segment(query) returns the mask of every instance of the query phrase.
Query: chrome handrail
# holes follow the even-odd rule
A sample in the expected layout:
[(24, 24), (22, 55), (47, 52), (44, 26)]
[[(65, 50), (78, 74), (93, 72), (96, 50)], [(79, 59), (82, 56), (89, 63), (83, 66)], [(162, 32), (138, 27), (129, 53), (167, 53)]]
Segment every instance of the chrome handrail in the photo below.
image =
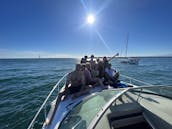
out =
[(33, 126), (36, 119), (40, 113), (43, 108), (46, 104), (48, 100), (56, 88), (58, 87), (58, 93), (60, 89), (59, 86), (59, 84), (63, 81), (68, 74), (67, 72), (56, 84), (50, 92), (47, 97), (44, 101), (42, 105), (41, 106), (32, 120), (27, 129), (31, 129)]
[(152, 84), (139, 80), (125, 75), (121, 74), (120, 75), (120, 76), (125, 78), (130, 79), (130, 84), (132, 79), (133, 80), (137, 82), (142, 83), (142, 84), (152, 86)]
[(138, 89), (149, 88), (162, 87), (170, 87), (171, 89), (172, 86), (170, 85), (151, 85), (149, 86), (143, 86), (133, 87), (129, 89), (132, 90), (130, 89), (134, 90), (132, 89)]

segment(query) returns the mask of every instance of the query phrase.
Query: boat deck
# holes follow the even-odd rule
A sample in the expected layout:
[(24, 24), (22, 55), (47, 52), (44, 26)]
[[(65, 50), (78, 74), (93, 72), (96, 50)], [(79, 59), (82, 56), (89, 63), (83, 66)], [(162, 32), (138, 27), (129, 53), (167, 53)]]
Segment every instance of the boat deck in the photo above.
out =
[[(107, 109), (100, 118), (98, 123), (93, 127), (96, 129), (102, 129), (104, 128), (109, 129), (114, 128), (118, 129), (122, 128), (137, 127), (144, 125), (145, 129), (148, 129), (162, 127), (168, 129), (172, 128), (172, 120), (171, 118), (172, 114), (171, 110), (172, 104), (171, 99), (164, 97), (153, 92), (149, 90), (144, 90), (150, 93), (143, 92), (139, 92), (139, 90), (132, 90), (132, 89), (124, 93), (113, 102)], [(101, 111), (105, 104), (120, 93), (126, 89), (116, 89), (109, 87), (96, 87), (91, 89), (89, 93), (83, 95), (77, 98), (71, 98), (74, 96), (69, 95), (65, 100), (61, 102), (56, 111), (52, 121), (50, 125), (44, 126), (46, 129), (57, 128), (63, 129), (68, 128), (89, 128), (91, 122), (95, 123), (94, 122), (96, 117), (101, 114), (96, 114)]]
[[(106, 103), (106, 99), (107, 99), (109, 95), (109, 99), (110, 98), (115, 95), (124, 90), (124, 89), (121, 88), (115, 89), (109, 86), (97, 86), (99, 87), (92, 88), (88, 93), (76, 98), (73, 98), (73, 95), (70, 95), (62, 101), (60, 102), (58, 107), (56, 111), (52, 120), (51, 124), (47, 125), (49, 126), (43, 126), (47, 129), (51, 129), (58, 128), (61, 122), (65, 117), (73, 108), (74, 107), (80, 103), (88, 98), (92, 97), (93, 96), (97, 93), (102, 93), (103, 89), (105, 92), (108, 88), (108, 91), (111, 90), (113, 91), (111, 95), (108, 93), (104, 93), (104, 94), (97, 97), (86, 103), (80, 107), (78, 109), (77, 116), (82, 116), (82, 119), (88, 119), (87, 117), (89, 116), (89, 120), (91, 116), (94, 118), (96, 112), (99, 112), (96, 110), (90, 110), (102, 106), (100, 105), (104, 105)], [(55, 101), (54, 104), (53, 102), (54, 106), (55, 106)], [(107, 97), (104, 97), (105, 96)]]

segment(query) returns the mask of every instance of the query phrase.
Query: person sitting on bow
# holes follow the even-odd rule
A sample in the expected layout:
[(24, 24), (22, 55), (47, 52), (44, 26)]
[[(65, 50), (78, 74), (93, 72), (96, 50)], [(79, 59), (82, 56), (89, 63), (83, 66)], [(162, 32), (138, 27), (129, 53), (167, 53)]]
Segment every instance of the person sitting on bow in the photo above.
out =
[(87, 61), (88, 57), (86, 56), (83, 57), (85, 58), (81, 58), (81, 63), (80, 61), (81, 65), (83, 63), (89, 62)]
[(109, 83), (107, 84), (111, 85), (115, 87), (116, 84), (118, 80), (119, 76), (119, 72), (112, 68), (111, 69), (111, 64), (109, 63), (105, 69), (105, 80)]
[(56, 102), (57, 103), (59, 103), (62, 99), (66, 98), (69, 94), (78, 94), (78, 93), (83, 91), (85, 84), (85, 77), (83, 69), (81, 68), (81, 64), (76, 64), (76, 66), (75, 70), (68, 74), (65, 86), (62, 91), (58, 94), (58, 98)]
[(96, 77), (96, 72), (94, 76), (92, 72), (91, 65), (88, 63), (86, 63), (84, 72), (85, 74), (85, 79), (86, 85), (99, 86), (103, 86), (103, 84), (100, 78)]

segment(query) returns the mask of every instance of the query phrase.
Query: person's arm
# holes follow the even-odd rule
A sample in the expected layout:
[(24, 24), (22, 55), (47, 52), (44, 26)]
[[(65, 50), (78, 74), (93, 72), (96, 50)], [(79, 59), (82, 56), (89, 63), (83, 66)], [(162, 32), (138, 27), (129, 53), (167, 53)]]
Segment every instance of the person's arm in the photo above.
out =
[(105, 68), (104, 72), (106, 73), (104, 74), (109, 74), (108, 69), (109, 68)]
[(112, 68), (112, 69), (116, 74), (117, 70), (116, 69)]
[(90, 71), (86, 71), (88, 72), (88, 81), (91, 81), (92, 79), (91, 72)]
[(81, 77), (81, 83), (82, 87), (81, 85), (81, 91), (84, 87), (86, 83), (85, 80), (84, 72)]
[(67, 77), (66, 83), (65, 86), (65, 90), (67, 90), (70, 83), (71, 78), (71, 74), (69, 73)]
[(64, 96), (66, 96), (68, 92), (68, 86), (70, 82), (70, 72), (67, 76), (67, 78), (65, 86), (63, 89), (63, 92), (61, 89), (59, 93), (58, 92), (58, 97), (56, 101), (56, 108), (61, 100), (62, 96), (66, 95)]

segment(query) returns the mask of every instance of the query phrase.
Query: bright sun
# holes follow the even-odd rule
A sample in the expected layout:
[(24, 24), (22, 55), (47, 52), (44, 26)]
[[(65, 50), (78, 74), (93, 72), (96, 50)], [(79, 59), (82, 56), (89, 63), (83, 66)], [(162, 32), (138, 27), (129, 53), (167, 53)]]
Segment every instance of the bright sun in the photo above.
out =
[(87, 23), (89, 24), (93, 24), (95, 22), (95, 18), (94, 15), (90, 14), (87, 16)]

